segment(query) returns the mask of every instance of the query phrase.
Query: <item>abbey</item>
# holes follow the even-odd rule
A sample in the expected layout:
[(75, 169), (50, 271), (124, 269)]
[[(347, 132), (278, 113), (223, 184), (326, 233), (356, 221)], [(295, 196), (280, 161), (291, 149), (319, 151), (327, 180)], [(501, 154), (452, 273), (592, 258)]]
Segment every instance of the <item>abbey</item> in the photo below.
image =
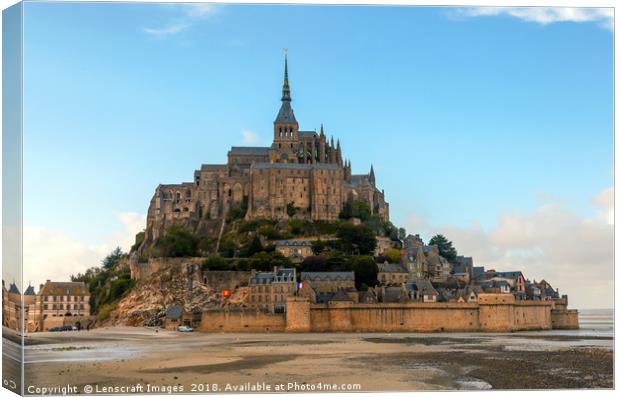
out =
[(273, 144), (269, 147), (231, 147), (226, 164), (204, 164), (194, 172), (194, 182), (158, 186), (151, 201), (147, 217), (146, 241), (153, 241), (159, 237), (170, 224), (179, 223), (195, 228), (210, 220), (223, 220), (231, 208), (243, 208), (246, 219), (266, 218), (279, 220), (293, 217), (316, 221), (321, 220), (330, 221), (337, 220), (345, 202), (349, 200), (365, 200), (373, 213), (385, 220), (389, 220), (389, 207), (383, 192), (376, 187), (374, 171), (372, 165), (368, 174), (352, 175), (350, 161), (344, 161), (339, 139), (335, 145), (332, 137), (329, 141), (321, 124), (320, 131), (301, 131), (291, 105), (291, 92), (288, 79), (288, 63), (285, 55), (284, 76), (280, 109), (274, 122)]

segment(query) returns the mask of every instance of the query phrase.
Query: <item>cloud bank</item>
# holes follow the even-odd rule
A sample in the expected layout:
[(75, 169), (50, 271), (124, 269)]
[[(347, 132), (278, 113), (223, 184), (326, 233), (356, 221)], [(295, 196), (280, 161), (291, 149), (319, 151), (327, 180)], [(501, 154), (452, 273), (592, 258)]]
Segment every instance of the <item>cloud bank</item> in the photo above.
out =
[(521, 270), (527, 278), (539, 281), (544, 278), (562, 293), (568, 294), (571, 306), (578, 308), (612, 308), (613, 302), (613, 188), (604, 190), (591, 200), (600, 210), (599, 216), (590, 218), (581, 216), (559, 203), (546, 203), (531, 211), (515, 211), (499, 214), (496, 225), (487, 231), (478, 223), (465, 228), (452, 225), (433, 227), (422, 218), (412, 215), (405, 224), (409, 232), (429, 236), (440, 233), (451, 239), (460, 254), (473, 257), (475, 265), (502, 271)]
[(141, 30), (147, 34), (159, 38), (163, 38), (177, 34), (186, 30), (196, 23), (206, 19), (215, 13), (222, 6), (217, 6), (213, 4), (201, 3), (195, 3), (191, 4), (176, 4), (166, 8), (172, 8), (174, 12), (177, 16), (173, 18), (168, 22), (160, 26), (154, 27), (142, 27)]
[(58, 231), (36, 226), (24, 226), (23, 282), (27, 286), (29, 282), (38, 289), (39, 284), (48, 279), (55, 281), (69, 281), (69, 275), (80, 273), (93, 266), (99, 266), (103, 258), (112, 251), (115, 247), (119, 246), (127, 252), (134, 243), (136, 234), (144, 229), (146, 222), (145, 215), (129, 212), (117, 214), (117, 217), (122, 227), (104, 239), (100, 244), (90, 245)]
[(255, 144), (258, 143), (259, 139), (258, 134), (250, 130), (246, 129), (242, 131), (242, 140), (244, 144), (249, 145)]
[(480, 17), (506, 15), (520, 19), (529, 22), (539, 23), (544, 25), (561, 22), (573, 22), (577, 23), (594, 22), (599, 24), (602, 28), (613, 31), (614, 27), (614, 12), (613, 8), (583, 8), (561, 7), (474, 7), (458, 9), (457, 15), (463, 17)]

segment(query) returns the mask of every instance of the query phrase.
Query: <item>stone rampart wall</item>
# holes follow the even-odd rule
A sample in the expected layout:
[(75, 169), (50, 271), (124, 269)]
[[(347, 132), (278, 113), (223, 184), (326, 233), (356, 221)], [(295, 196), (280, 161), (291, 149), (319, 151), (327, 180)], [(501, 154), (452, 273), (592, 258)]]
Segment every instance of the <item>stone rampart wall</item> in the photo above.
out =
[(201, 324), (199, 330), (207, 332), (281, 332), (285, 331), (286, 325), (286, 319), (284, 314), (274, 314), (255, 310), (257, 309), (248, 309), (244, 310), (208, 310), (203, 313)]
[(149, 258), (148, 262), (143, 262), (131, 261), (129, 264), (131, 274), (131, 278), (137, 280), (144, 279), (167, 266), (177, 266), (200, 265), (203, 263), (206, 258), (200, 257), (189, 257), (185, 258)]
[(255, 276), (255, 272), (249, 271), (214, 271), (211, 270), (202, 272), (203, 283), (219, 291), (224, 290), (229, 290), (233, 291), (238, 288), (243, 286), (247, 286), (251, 277)]
[(202, 329), (209, 332), (255, 332), (276, 331), (299, 332), (471, 332), (481, 331), (504, 332), (527, 330), (543, 330), (564, 327), (578, 327), (577, 311), (553, 310), (553, 301), (516, 301), (512, 295), (504, 294), (480, 294), (478, 303), (374, 303), (370, 304), (347, 302), (332, 302), (325, 304), (312, 304), (304, 297), (290, 297), (287, 301), (287, 312), (285, 316), (269, 314), (249, 310), (237, 312), (211, 311), (203, 314)]
[(556, 309), (551, 311), (551, 320), (553, 329), (579, 329), (578, 310), (572, 310)]

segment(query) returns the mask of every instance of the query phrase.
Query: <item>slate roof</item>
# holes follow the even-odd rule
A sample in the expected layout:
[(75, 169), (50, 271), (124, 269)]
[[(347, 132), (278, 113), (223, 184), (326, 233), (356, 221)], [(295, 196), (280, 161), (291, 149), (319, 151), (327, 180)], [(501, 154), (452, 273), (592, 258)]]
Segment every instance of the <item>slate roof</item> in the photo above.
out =
[(179, 305), (174, 305), (167, 308), (166, 313), (166, 318), (173, 319), (178, 319), (182, 316), (183, 312), (183, 307)]
[(429, 280), (423, 279), (419, 279), (415, 281), (420, 295), (434, 295), (436, 296), (440, 294), (435, 289)]
[(356, 175), (351, 175), (351, 184), (357, 186), (366, 184), (370, 184), (369, 177), (367, 174), (360, 174)]
[(270, 148), (268, 147), (251, 147), (237, 146), (233, 146), (229, 152), (229, 154), (238, 155), (255, 155), (268, 156)]
[(276, 242), (276, 246), (310, 246), (311, 248), (312, 244), (307, 240), (279, 240)]
[(290, 101), (282, 101), (280, 109), (276, 118), (275, 123), (292, 123), (296, 124), (297, 122), (295, 117), (294, 112), (290, 104)]
[(344, 291), (340, 290), (337, 291), (337, 292), (332, 295), (329, 299), (329, 301), (339, 301), (341, 302), (352, 301), (352, 300)]
[(473, 269), (473, 278), (478, 278), (478, 277), (483, 275), (485, 272), (484, 266), (474, 266)]
[(359, 302), (362, 303), (375, 303), (377, 299), (376, 298), (375, 294), (369, 290), (370, 291), (360, 291), (359, 294)]
[(317, 163), (313, 164), (297, 163), (256, 163), (252, 165), (252, 168), (257, 169), (313, 169), (326, 169), (335, 170), (339, 168), (338, 164), (328, 163)]
[(402, 291), (400, 287), (386, 287), (385, 290), (383, 298), (383, 302), (386, 303), (396, 303), (400, 302), (401, 298)]
[(11, 283), (9, 289), (8, 293), (13, 293), (20, 294), (20, 292), (15, 283)]
[(253, 278), (250, 281), (251, 284), (270, 284), (276, 282), (292, 282), (296, 280), (294, 280), (295, 270), (290, 268), (282, 268), (284, 269), (279, 269), (277, 273), (273, 272), (257, 272)]
[(520, 276), (522, 276), (522, 272), (520, 271), (512, 271), (510, 272), (492, 272), (491, 274), (495, 277), (497, 277), (509, 279), (516, 279)]
[(201, 166), (201, 170), (214, 169), (223, 169), (227, 168), (227, 165), (225, 164), (202, 164)]
[(40, 290), (39, 295), (48, 296), (84, 296), (89, 294), (88, 290), (84, 282), (55, 282), (49, 281), (44, 284), (42, 289)]
[(298, 134), (300, 138), (304, 138), (306, 137), (310, 138), (314, 136), (318, 136), (319, 135), (315, 132), (317, 131), (298, 131)]
[(348, 272), (301, 272), (301, 280), (304, 281), (355, 281), (355, 276), (353, 271)]
[(26, 290), (25, 289), (24, 295), (36, 295), (35, 291), (33, 286), (29, 285)]
[(377, 264), (378, 268), (379, 268), (379, 272), (392, 273), (408, 273), (408, 271), (402, 264), (398, 263), (381, 263)]

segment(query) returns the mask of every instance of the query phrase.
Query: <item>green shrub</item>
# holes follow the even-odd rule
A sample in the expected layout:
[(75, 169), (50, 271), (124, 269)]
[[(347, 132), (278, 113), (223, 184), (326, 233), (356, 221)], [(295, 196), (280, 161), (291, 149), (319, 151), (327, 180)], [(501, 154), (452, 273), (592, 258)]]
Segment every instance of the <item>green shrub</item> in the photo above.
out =
[(97, 320), (102, 321), (103, 321), (109, 318), (112, 311), (116, 310), (117, 304), (115, 303), (111, 304), (106, 304), (101, 306), (97, 314)]
[(196, 256), (199, 240), (196, 235), (189, 230), (183, 227), (175, 225), (169, 228), (163, 237), (158, 241), (157, 245), (161, 250), (161, 254), (166, 257), (181, 257)]
[(203, 270), (230, 270), (231, 267), (228, 261), (218, 255), (211, 255), (203, 262), (202, 267)]
[(281, 234), (277, 231), (273, 225), (264, 225), (259, 228), (258, 233), (266, 237), (267, 238), (272, 240), (281, 238)]

